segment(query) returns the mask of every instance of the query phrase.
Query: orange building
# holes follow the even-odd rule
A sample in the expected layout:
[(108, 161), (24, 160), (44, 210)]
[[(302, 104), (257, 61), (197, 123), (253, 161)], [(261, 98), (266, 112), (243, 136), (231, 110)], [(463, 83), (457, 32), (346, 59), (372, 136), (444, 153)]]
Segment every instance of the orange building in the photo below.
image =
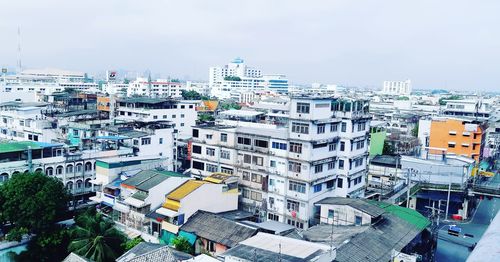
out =
[(99, 96), (98, 98), (97, 96), (97, 110), (102, 111), (110, 112), (110, 97), (103, 97)]
[(447, 154), (453, 154), (465, 156), (473, 158), (478, 162), (481, 151), (484, 137), (483, 134), (484, 127), (472, 121), (456, 119), (442, 118), (437, 118), (432, 120), (430, 127), (429, 138), (429, 147), (432, 148), (430, 153), (440, 153), (431, 151), (440, 151), (434, 148), (445, 149)]

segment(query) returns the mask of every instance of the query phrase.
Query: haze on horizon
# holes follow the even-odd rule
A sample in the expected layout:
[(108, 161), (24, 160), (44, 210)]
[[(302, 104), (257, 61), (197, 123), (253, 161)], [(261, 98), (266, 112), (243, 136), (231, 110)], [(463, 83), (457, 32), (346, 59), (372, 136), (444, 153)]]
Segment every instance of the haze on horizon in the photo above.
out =
[(0, 66), (14, 68), (17, 60), (17, 27), (21, 27), (23, 68), (59, 68), (93, 73), (111, 69), (123, 69), (141, 72), (147, 70), (164, 76), (208, 80), (208, 67), (225, 64), (237, 56), (244, 58), (249, 65), (261, 68), (264, 73), (285, 73), (292, 83), (330, 83), (362, 87), (381, 87), (383, 80), (412, 80), (414, 89), (442, 88), (446, 89), (500, 91), (500, 1), (493, 0), (475, 1), (401, 1), (395, 0), (373, 1), (344, 0), (322, 1), (271, 1), (265, 0), (243, 1), (162, 1), (158, 0), (146, 1), (53, 1), (20, 1), (3, 1), (0, 11)]

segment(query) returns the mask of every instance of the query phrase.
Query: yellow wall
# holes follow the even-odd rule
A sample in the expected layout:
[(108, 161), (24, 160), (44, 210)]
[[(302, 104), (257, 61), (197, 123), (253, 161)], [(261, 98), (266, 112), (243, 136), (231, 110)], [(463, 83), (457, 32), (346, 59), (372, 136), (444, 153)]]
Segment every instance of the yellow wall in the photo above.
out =
[[(429, 145), (430, 147), (445, 148), (448, 153), (453, 153), (459, 155), (465, 155), (473, 158), (477, 161), (479, 157), (480, 153), (482, 134), (481, 126), (478, 126), (476, 131), (466, 131), (465, 126), (466, 123), (461, 120), (451, 119), (441, 120), (433, 120), (431, 124)], [(455, 148), (449, 146), (449, 142), (455, 142)], [(471, 136), (464, 136), (463, 132), (469, 132)], [(450, 130), (457, 133), (454, 135), (450, 134)], [(470, 145), (467, 147), (463, 146), (464, 143)], [(431, 152), (432, 153), (440, 153), (438, 152)]]

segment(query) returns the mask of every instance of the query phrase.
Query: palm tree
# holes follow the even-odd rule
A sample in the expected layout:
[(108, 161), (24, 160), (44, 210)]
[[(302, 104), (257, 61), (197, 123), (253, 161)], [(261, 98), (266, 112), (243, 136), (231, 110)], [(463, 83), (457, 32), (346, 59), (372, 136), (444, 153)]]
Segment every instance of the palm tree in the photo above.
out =
[(102, 215), (93, 211), (88, 211), (75, 218), (76, 227), (72, 229), (72, 239), (73, 239), (68, 248), (70, 252), (74, 252), (80, 255), (97, 262), (113, 261), (122, 254), (124, 250), (122, 246), (126, 239), (124, 235), (114, 227), (114, 222), (104, 218)]

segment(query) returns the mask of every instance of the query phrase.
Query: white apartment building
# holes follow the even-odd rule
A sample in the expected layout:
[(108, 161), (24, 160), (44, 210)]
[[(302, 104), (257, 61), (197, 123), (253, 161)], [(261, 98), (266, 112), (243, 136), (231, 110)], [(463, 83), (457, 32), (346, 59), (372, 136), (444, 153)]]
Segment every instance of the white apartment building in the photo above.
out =
[(19, 74), (15, 75), (4, 75), (0, 80), (0, 92), (33, 92), (45, 94), (51, 94), (55, 92), (60, 92), (67, 88), (69, 88), (81, 91), (98, 91), (99, 84), (88, 81), (86, 74), (82, 72), (77, 72), (55, 69), (32, 69), (30, 70), (25, 70)]
[(126, 120), (131, 121), (138, 120), (142, 122), (147, 122), (168, 121), (173, 123), (175, 130), (181, 135), (191, 136), (191, 128), (195, 123), (197, 119), (197, 114), (196, 109), (197, 101), (175, 100), (164, 98), (132, 97), (129, 98), (121, 98), (117, 99), (116, 108), (116, 115), (115, 119), (120, 120)]
[(95, 179), (96, 159), (102, 159), (110, 157), (123, 157), (132, 155), (133, 149), (124, 147), (119, 148), (113, 147), (101, 148), (101, 150), (80, 150), (60, 144), (56, 144), (28, 141), (16, 142), (0, 143), (0, 182), (5, 181), (13, 175), (18, 173), (35, 172), (41, 172), (59, 179), (73, 195), (82, 195), (87, 194), (93, 191), (91, 181)]
[(469, 119), (488, 120), (494, 111), (494, 99), (485, 99), (477, 98), (479, 99), (455, 100), (443, 100), (446, 104), (441, 110), (441, 114), (445, 116), (460, 117)]
[(57, 123), (46, 117), (41, 112), (46, 106), (42, 103), (29, 103), (8, 102), (0, 104), (0, 139), (19, 141), (37, 141), (50, 143), (58, 137), (57, 128)]
[(383, 88), (382, 92), (383, 94), (394, 95), (403, 96), (407, 96), (411, 94), (412, 90), (411, 80), (407, 79), (409, 80), (401, 81), (384, 81), (383, 84)]
[(180, 82), (173, 82), (169, 80), (165, 79), (150, 80), (146, 78), (137, 78), (137, 79), (127, 84), (123, 83), (108, 83), (103, 86), (103, 92), (110, 94), (126, 93), (127, 96), (134, 96), (132, 95), (155, 97), (162, 97), (181, 98), (181, 90), (186, 90), (185, 84)]
[(285, 75), (279, 74), (273, 74), (263, 75), (260, 69), (253, 68), (246, 65), (243, 59), (237, 58), (230, 63), (221, 67), (209, 67), (209, 85), (212, 96), (215, 96), (221, 99), (226, 99), (236, 95), (233, 93), (243, 92), (270, 91), (282, 93), (286, 93), (288, 90), (288, 80)]
[(226, 120), (220, 120), (216, 125), (201, 125), (193, 127), (193, 140), (191, 150), (192, 166), (191, 175), (204, 177), (216, 172), (239, 175), (241, 192), (240, 204), (242, 208), (259, 214), (262, 220), (274, 220), (287, 223), (298, 228), (307, 228), (315, 215), (314, 203), (326, 197), (334, 196), (349, 197), (362, 196), (364, 192), (365, 178), (367, 170), (369, 117), (367, 100), (342, 100), (333, 98), (311, 97), (292, 97), (287, 110), (287, 122), (283, 124), (265, 120), (270, 114), (253, 111), (226, 111)]

